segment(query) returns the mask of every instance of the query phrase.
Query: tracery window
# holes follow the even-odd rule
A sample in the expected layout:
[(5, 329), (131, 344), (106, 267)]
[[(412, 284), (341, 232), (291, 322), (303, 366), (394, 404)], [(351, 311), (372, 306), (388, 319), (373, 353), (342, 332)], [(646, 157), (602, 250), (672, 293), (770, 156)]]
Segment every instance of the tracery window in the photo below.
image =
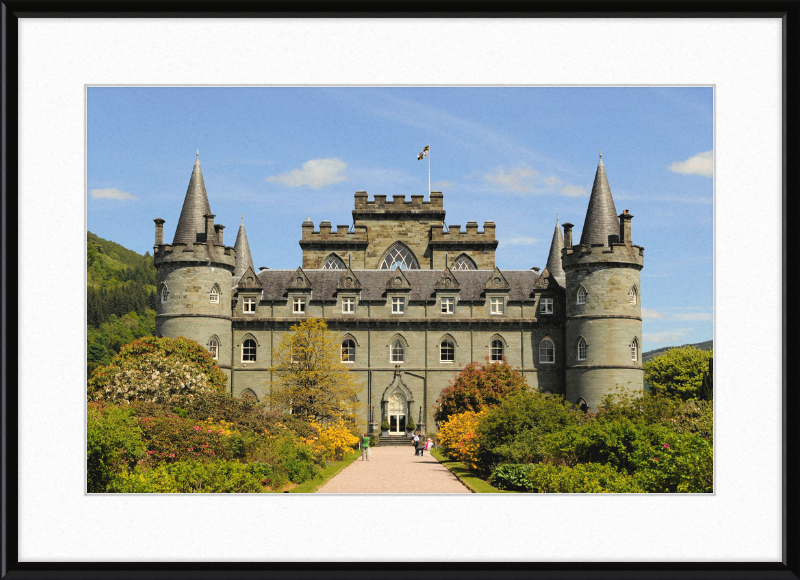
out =
[(501, 362), (503, 358), (504, 348), (504, 344), (500, 339), (496, 339), (491, 341), (490, 360), (493, 362)]
[(209, 293), (210, 301), (210, 303), (217, 304), (219, 303), (220, 291), (220, 290), (219, 286), (215, 284), (211, 289)]
[(578, 289), (577, 298), (577, 304), (586, 304), (586, 299), (587, 293), (584, 287), (582, 286)]
[(578, 360), (586, 360), (587, 355), (588, 346), (584, 338), (580, 338), (578, 346)]
[(380, 269), (394, 269), (398, 267), (403, 270), (410, 269), (419, 269), (419, 264), (413, 253), (402, 243), (396, 242), (388, 251), (380, 265)]
[(631, 306), (632, 305), (636, 305), (637, 303), (637, 295), (636, 288), (632, 287), (628, 294), (629, 294), (629, 298)]
[(169, 292), (166, 284), (162, 284), (161, 295), (161, 299), (162, 303), (166, 303), (168, 302)]
[(395, 363), (404, 363), (404, 347), (402, 341), (398, 339), (392, 343), (390, 357), (390, 362)]
[(209, 342), (208, 347), (213, 359), (218, 361), (218, 341), (214, 338), (212, 338)]
[(341, 349), (341, 362), (355, 362), (355, 355), (356, 345), (354, 339), (346, 339), (342, 342)]
[(477, 267), (475, 263), (470, 257), (465, 254), (461, 254), (454, 262), (452, 266), (451, 270), (477, 270)]
[(322, 266), (322, 270), (342, 270), (346, 269), (345, 263), (340, 257), (335, 254), (331, 254), (324, 262)]
[(631, 355), (631, 360), (634, 361), (638, 361), (638, 342), (636, 338), (634, 338), (630, 345)]

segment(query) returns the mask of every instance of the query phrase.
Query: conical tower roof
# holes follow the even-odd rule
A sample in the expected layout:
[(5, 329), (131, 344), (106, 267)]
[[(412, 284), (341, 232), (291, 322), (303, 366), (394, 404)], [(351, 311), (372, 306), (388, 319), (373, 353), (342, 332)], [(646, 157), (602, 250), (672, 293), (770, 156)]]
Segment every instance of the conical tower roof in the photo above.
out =
[(234, 279), (239, 279), (249, 267), (255, 270), (243, 221), (243, 217), (240, 225), (235, 243), (236, 258), (235, 269), (233, 275)]
[(582, 245), (601, 244), (608, 246), (608, 235), (619, 235), (619, 222), (604, 166), (601, 153), (588, 207), (580, 242)]
[(556, 278), (560, 285), (565, 286), (565, 272), (562, 265), (562, 251), (564, 244), (562, 233), (557, 219), (556, 224), (546, 265), (546, 269)]
[(173, 244), (192, 244), (197, 242), (197, 233), (205, 234), (205, 215), (211, 213), (206, 190), (199, 161), (199, 150), (192, 173), (174, 238)]

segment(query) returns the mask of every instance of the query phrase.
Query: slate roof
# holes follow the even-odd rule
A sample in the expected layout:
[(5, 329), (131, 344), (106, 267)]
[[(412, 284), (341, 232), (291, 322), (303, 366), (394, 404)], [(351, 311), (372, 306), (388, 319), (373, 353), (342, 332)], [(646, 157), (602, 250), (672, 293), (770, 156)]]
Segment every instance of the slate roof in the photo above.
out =
[(565, 286), (565, 272), (562, 265), (562, 250), (564, 246), (563, 237), (557, 220), (551, 244), (550, 250), (546, 266), (547, 270), (553, 275), (562, 287)]
[(174, 237), (173, 244), (192, 244), (196, 242), (198, 233), (205, 234), (205, 215), (211, 213), (206, 190), (199, 161), (199, 153), (194, 165)]
[(249, 267), (255, 269), (251, 255), (250, 249), (246, 234), (242, 215), (242, 221), (240, 225), (234, 247), (236, 255), (235, 269), (233, 275), (234, 279), (239, 280)]
[(580, 241), (581, 245), (601, 244), (608, 246), (608, 235), (619, 235), (619, 221), (601, 155), (596, 174), (590, 198)]
[[(411, 286), (409, 301), (433, 301), (435, 297), (434, 287), (444, 270), (403, 270)], [(484, 288), (492, 270), (466, 270), (452, 273), (460, 285), (459, 299), (469, 301), (485, 301)], [(386, 299), (386, 283), (392, 272), (388, 270), (352, 270), (362, 285), (360, 299), (364, 301), (381, 301)], [(280, 301), (286, 299), (289, 280), (294, 274), (295, 270), (270, 270), (261, 270), (257, 275), (263, 286), (262, 299)], [(336, 301), (336, 287), (343, 270), (304, 270), (312, 286), (314, 300)], [(538, 273), (532, 270), (510, 270), (502, 272), (511, 286), (507, 296), (509, 301), (532, 300), (534, 286), (539, 277)]]

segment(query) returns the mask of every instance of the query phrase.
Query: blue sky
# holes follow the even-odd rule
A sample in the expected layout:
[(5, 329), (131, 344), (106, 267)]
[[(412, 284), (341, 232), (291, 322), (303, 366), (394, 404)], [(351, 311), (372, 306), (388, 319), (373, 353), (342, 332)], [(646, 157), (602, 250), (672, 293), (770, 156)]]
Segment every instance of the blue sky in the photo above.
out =
[(713, 221), (713, 92), (711, 88), (490, 88), (92, 88), (88, 89), (87, 223), (89, 231), (141, 253), (153, 249), (155, 217), (166, 219), (164, 240), (172, 240), (198, 147), (214, 222), (226, 225), (226, 243), (232, 246), (242, 214), (256, 267), (295, 268), (301, 263), (300, 236), (303, 219), (350, 225), (354, 191), (366, 190), (369, 195), (428, 194), (428, 164), (416, 155), (430, 142), (432, 189), (443, 191), (447, 225), (494, 220), (499, 244), (495, 260), (501, 269), (544, 268), (556, 219), (575, 224), (574, 239), (579, 241), (600, 148), (617, 209), (633, 213), (633, 242), (645, 247), (645, 266), (642, 272), (643, 350), (712, 339)]

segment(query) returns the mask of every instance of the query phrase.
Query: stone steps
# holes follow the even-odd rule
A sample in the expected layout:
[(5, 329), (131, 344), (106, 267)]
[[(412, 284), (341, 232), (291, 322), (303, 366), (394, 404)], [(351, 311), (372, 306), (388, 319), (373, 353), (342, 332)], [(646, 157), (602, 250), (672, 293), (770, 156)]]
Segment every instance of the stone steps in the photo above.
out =
[(391, 435), (387, 436), (379, 436), (378, 445), (381, 446), (408, 446), (409, 448), (413, 448), (413, 438), (408, 437), (400, 435)]

